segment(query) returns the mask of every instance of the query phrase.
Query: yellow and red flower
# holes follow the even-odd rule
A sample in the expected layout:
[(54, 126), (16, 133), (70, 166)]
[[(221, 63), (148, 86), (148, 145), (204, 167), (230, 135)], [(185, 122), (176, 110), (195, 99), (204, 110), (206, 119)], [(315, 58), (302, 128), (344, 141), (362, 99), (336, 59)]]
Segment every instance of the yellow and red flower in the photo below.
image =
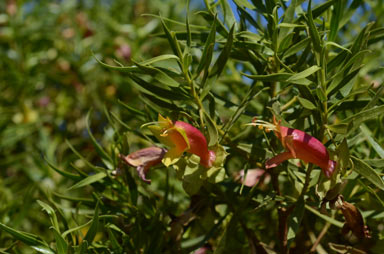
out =
[(159, 114), (157, 125), (150, 125), (149, 128), (159, 141), (169, 148), (162, 161), (164, 165), (168, 166), (176, 162), (184, 152), (194, 154), (200, 157), (200, 164), (206, 168), (210, 168), (215, 160), (216, 156), (214, 151), (209, 150), (205, 136), (195, 127), (185, 122), (179, 121), (173, 121), (168, 118), (165, 118)]
[(281, 121), (277, 122), (274, 116), (273, 120), (274, 124), (259, 120), (254, 121), (251, 125), (254, 125), (264, 127), (269, 130), (273, 130), (275, 134), (281, 142), (283, 146), (287, 151), (279, 154), (266, 162), (266, 167), (267, 169), (275, 167), (286, 160), (296, 158), (300, 159), (308, 163), (312, 163), (320, 167), (325, 175), (329, 178), (336, 169), (336, 162), (329, 159), (329, 154), (325, 146), (316, 138), (300, 130), (279, 125)]

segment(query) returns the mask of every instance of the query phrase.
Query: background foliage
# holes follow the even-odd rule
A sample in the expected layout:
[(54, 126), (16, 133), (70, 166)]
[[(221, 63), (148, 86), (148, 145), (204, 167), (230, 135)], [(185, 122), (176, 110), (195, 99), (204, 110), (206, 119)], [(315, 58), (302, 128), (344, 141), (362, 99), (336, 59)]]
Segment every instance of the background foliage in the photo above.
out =
[[(0, 2), (0, 163), (2, 167), (0, 182), (0, 252), (5, 253), (28, 253), (33, 251), (43, 253), (189, 253), (198, 249), (220, 253), (308, 253), (343, 253), (347, 251), (383, 253), (383, 170), (384, 163), (383, 138), (383, 44), (384, 32), (382, 16), (384, 10), (383, 1), (273, 1), (216, 1), (192, 2), (187, 11), (187, 4), (179, 1), (71, 1), (10, 1)], [(155, 121), (159, 114), (191, 123), (205, 134), (211, 147), (222, 147), (226, 151), (222, 177), (206, 179), (192, 166), (182, 173), (177, 167), (159, 167), (150, 172), (151, 186), (141, 182), (134, 168), (122, 164), (118, 156), (159, 143), (143, 124)], [(283, 125), (302, 130), (323, 141), (340, 168), (332, 180), (326, 180), (317, 167), (291, 161), (269, 171), (270, 181), (266, 178), (253, 187), (247, 187), (236, 180), (240, 170), (263, 168), (265, 161), (284, 149), (273, 134), (248, 126), (254, 116), (270, 122), (273, 114), (283, 121)], [(340, 232), (345, 219), (341, 212), (327, 207), (327, 214), (320, 213), (322, 198), (339, 194), (359, 208), (372, 235), (371, 239), (348, 239)]]

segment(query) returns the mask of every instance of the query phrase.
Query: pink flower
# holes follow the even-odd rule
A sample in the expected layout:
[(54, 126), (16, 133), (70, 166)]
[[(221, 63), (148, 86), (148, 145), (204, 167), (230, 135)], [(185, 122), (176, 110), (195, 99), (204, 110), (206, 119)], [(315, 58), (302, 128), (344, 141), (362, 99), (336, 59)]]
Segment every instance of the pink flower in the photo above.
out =
[(149, 183), (152, 181), (148, 179), (147, 180), (146, 175), (147, 173), (150, 168), (151, 167), (161, 163), (162, 160), (166, 152), (166, 149), (161, 148), (157, 147), (148, 147), (150, 148), (145, 148), (134, 152), (126, 156), (120, 154), (120, 158), (129, 165), (135, 167), (136, 167), (138, 173), (140, 178), (145, 182)]
[(235, 179), (238, 180), (244, 185), (248, 187), (252, 187), (256, 185), (261, 181), (259, 180), (263, 180), (264, 181), (260, 184), (265, 184), (269, 182), (270, 180), (270, 176), (268, 172), (267, 174), (267, 171), (263, 169), (255, 168), (257, 169), (249, 169), (245, 176), (245, 171), (241, 170), (235, 174)]
[(168, 118), (169, 117), (165, 118), (159, 114), (157, 125), (148, 126), (152, 132), (157, 138), (159, 141), (170, 148), (164, 157), (163, 162), (166, 166), (168, 166), (176, 162), (181, 155), (185, 152), (191, 153), (196, 155), (200, 157), (200, 164), (206, 168), (210, 168), (215, 160), (216, 156), (214, 151), (208, 150), (207, 142), (205, 137), (198, 129), (191, 125), (187, 123), (180, 121), (173, 121)]
[(282, 121), (276, 122), (275, 116), (273, 119), (274, 123), (273, 124), (259, 120), (257, 120), (250, 125), (256, 125), (267, 128), (269, 130), (273, 130), (275, 134), (281, 142), (283, 146), (287, 151), (279, 154), (266, 162), (266, 169), (272, 168), (289, 159), (298, 158), (308, 163), (312, 163), (320, 167), (325, 175), (329, 178), (336, 168), (336, 162), (329, 159), (329, 153), (323, 144), (316, 138), (300, 130), (286, 127), (279, 124)]

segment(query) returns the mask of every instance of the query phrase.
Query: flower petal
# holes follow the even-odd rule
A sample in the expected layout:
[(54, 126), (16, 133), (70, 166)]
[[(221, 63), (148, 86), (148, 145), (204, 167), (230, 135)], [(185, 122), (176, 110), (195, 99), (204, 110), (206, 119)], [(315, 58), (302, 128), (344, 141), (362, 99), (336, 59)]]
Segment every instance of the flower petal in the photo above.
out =
[(266, 169), (272, 168), (277, 166), (281, 163), (289, 159), (291, 159), (295, 157), (289, 152), (283, 152), (268, 160), (265, 164)]
[(156, 147), (151, 147), (147, 148), (141, 149), (130, 154), (126, 156), (120, 154), (120, 158), (126, 163), (131, 166), (136, 167), (139, 176), (144, 182), (148, 183), (152, 182), (150, 180), (145, 177), (147, 173), (151, 167), (161, 163), (162, 160), (167, 150), (162, 148)]

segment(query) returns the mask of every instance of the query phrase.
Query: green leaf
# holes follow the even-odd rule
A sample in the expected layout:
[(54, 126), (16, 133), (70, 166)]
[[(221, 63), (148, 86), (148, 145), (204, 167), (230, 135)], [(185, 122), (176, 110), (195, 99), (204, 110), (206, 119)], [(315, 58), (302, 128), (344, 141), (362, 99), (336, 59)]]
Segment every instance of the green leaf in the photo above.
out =
[[(288, 82), (287, 80), (291, 77), (293, 76), (293, 74), (287, 73), (275, 73), (267, 75), (250, 75), (243, 73), (242, 74), (247, 77), (258, 81), (271, 82)], [(302, 79), (294, 79), (289, 82), (291, 83), (302, 85), (310, 85), (312, 82), (309, 80), (304, 78)]]
[(207, 125), (208, 135), (209, 139), (208, 146), (213, 146), (217, 144), (218, 140), (218, 132), (217, 127), (215, 123), (209, 115), (204, 110), (204, 118)]
[(244, 7), (249, 9), (252, 10), (256, 9), (256, 7), (247, 0), (234, 0), (235, 3), (240, 6), (244, 6)]
[(257, 88), (260, 86), (254, 85), (253, 86), (249, 88), (249, 90), (245, 96), (244, 96), (243, 100), (240, 105), (236, 108), (236, 111), (232, 114), (230, 119), (229, 120), (222, 128), (223, 131), (224, 129), (224, 134), (222, 135), (222, 139), (223, 139), (227, 132), (232, 128), (234, 124), (240, 117), (244, 112), (249, 103), (255, 98), (257, 97), (263, 92), (269, 89), (268, 87), (261, 88), (258, 92)]
[(111, 229), (108, 226), (107, 230), (110, 242), (111, 242), (112, 249), (116, 251), (116, 253), (123, 253), (123, 249), (122, 247), (116, 238), (116, 237)]
[(364, 177), (376, 186), (382, 190), (384, 190), (384, 184), (383, 180), (376, 171), (363, 161), (362, 160), (355, 157), (351, 156), (352, 160), (353, 160), (354, 166), (353, 170), (359, 174)]
[(352, 52), (348, 49), (334, 42), (331, 42), (329, 41), (325, 43), (325, 45), (326, 47), (331, 46), (333, 46), (348, 52), (348, 53), (352, 54)]
[(100, 156), (106, 166), (110, 169), (114, 168), (113, 167), (113, 161), (111, 157), (105, 152), (99, 143), (95, 138), (92, 133), (90, 129), (89, 123), (90, 121), (90, 116), (92, 112), (92, 110), (91, 110), (87, 113), (86, 120), (86, 126), (88, 134), (91, 140), (94, 147), (95, 147), (96, 151)]
[(214, 76), (215, 75), (220, 76), (220, 75), (224, 68), (230, 55), (232, 49), (233, 37), (234, 29), (235, 25), (232, 25), (231, 29), (227, 37), (227, 41), (223, 49), (211, 70), (210, 76)]
[(144, 103), (154, 108), (156, 112), (161, 113), (166, 113), (170, 111), (168, 110), (172, 110), (178, 112), (178, 111), (182, 111), (182, 109), (172, 102), (168, 100), (161, 99), (157, 97), (152, 96), (147, 94), (144, 94), (141, 98)]
[(365, 162), (371, 166), (373, 167), (380, 168), (384, 168), (384, 159), (367, 159), (363, 161)]
[(116, 101), (127, 110), (134, 115), (136, 116), (134, 117), (141, 117), (141, 119), (145, 120), (145, 113), (141, 110), (139, 110), (123, 102), (119, 99)]
[(78, 226), (74, 228), (69, 229), (64, 232), (61, 234), (64, 239), (68, 234), (69, 234), (73, 232), (77, 231), (90, 225), (93, 221), (94, 220), (91, 220), (86, 223), (82, 225)]
[(340, 166), (341, 169), (346, 170), (350, 163), (350, 154), (348, 145), (347, 140), (345, 137), (342, 142), (337, 148), (337, 153), (339, 158)]
[(243, 17), (246, 20), (252, 25), (257, 28), (258, 32), (259, 30), (261, 34), (262, 32), (263, 34), (264, 28), (260, 23), (256, 21), (250, 13), (245, 10), (243, 6), (238, 4), (237, 1), (234, 1), (237, 7), (237, 11), (241, 13), (239, 15)]
[(371, 136), (369, 129), (365, 125), (361, 125), (360, 128), (363, 134), (367, 139), (368, 142), (374, 149), (381, 158), (384, 159), (384, 150)]
[(357, 75), (359, 72), (361, 68), (362, 67), (359, 67), (347, 75), (343, 77), (343, 79), (338, 83), (332, 82), (330, 86), (327, 89), (327, 93), (328, 97), (330, 97), (341, 89), (345, 86), (350, 82), (353, 82), (353, 80)]
[(288, 77), (287, 82), (290, 82), (294, 83), (294, 81), (301, 80), (311, 75), (321, 69), (321, 67), (317, 66), (312, 66), (307, 69), (299, 73), (297, 73), (293, 75), (289, 78)]
[(324, 12), (332, 6), (335, 1), (339, 1), (337, 0), (330, 0), (328, 1), (323, 3), (317, 6), (312, 10), (312, 14), (313, 18), (314, 19), (318, 17)]
[(125, 66), (115, 66), (107, 64), (98, 59), (94, 54), (93, 56), (96, 61), (104, 67), (108, 68), (109, 69), (125, 72), (135, 72), (139, 71), (139, 68), (135, 66), (131, 67)]
[(51, 227), (54, 233), (54, 235), (56, 242), (57, 253), (60, 254), (67, 254), (68, 252), (68, 245), (64, 238), (61, 235), (55, 228)]
[(382, 105), (366, 110), (362, 111), (351, 116), (343, 120), (344, 123), (349, 123), (351, 124), (350, 131), (351, 129), (350, 133), (352, 133), (352, 129), (353, 130), (357, 128), (365, 121), (369, 120), (374, 119), (384, 114), (384, 105)]
[(302, 198), (297, 201), (293, 210), (288, 219), (288, 230), (287, 234), (288, 248), (294, 239), (295, 239), (297, 231), (299, 230), (300, 226), (304, 213), (305, 207), (305, 203), (303, 198)]
[(311, 38), (314, 49), (316, 52), (320, 53), (322, 49), (321, 48), (321, 42), (319, 34), (317, 29), (314, 23), (314, 18), (312, 12), (311, 6), (312, 4), (312, 0), (309, 0), (308, 7), (307, 21), (309, 33)]
[(89, 206), (94, 206), (94, 200), (89, 198), (82, 198), (71, 196), (73, 195), (69, 196), (63, 195), (59, 193), (55, 192), (53, 192), (53, 196), (54, 195), (62, 199), (73, 201), (77, 203), (81, 203), (85, 204)]
[(334, 5), (333, 5), (334, 7), (332, 11), (332, 15), (331, 19), (330, 30), (328, 38), (329, 41), (334, 41), (339, 30), (339, 21), (341, 20), (343, 12), (343, 7), (345, 6), (342, 6), (343, 2), (341, 1), (336, 1)]
[(39, 200), (37, 200), (37, 203), (46, 211), (49, 216), (54, 229), (57, 229), (55, 230), (59, 231), (59, 226), (56, 214), (53, 208), (47, 204)]
[(0, 223), (0, 229), (8, 233), (14, 237), (16, 239), (28, 245), (38, 251), (42, 253), (54, 254), (54, 252), (50, 249), (49, 248), (47, 243), (42, 240), (37, 236), (32, 234), (16, 230), (7, 226), (4, 224)]
[[(67, 139), (66, 142), (68, 146), (72, 151), (74, 153), (89, 167), (93, 169), (98, 170), (98, 168), (92, 164), (79, 153), (72, 145)], [(84, 172), (80, 171), (78, 171), (82, 176), (86, 176), (86, 174)], [(75, 166), (74, 168), (76, 169)]]
[(180, 48), (179, 42), (177, 40), (176, 36), (174, 32), (169, 30), (164, 21), (162, 17), (161, 20), (161, 21), (163, 29), (165, 33), (166, 37), (168, 40), (169, 44), (172, 49), (172, 50), (176, 56), (178, 56), (181, 60), (182, 56), (182, 52)]
[(178, 56), (170, 54), (165, 54), (143, 61), (138, 64), (145, 66), (146, 65), (153, 65), (151, 64), (156, 63), (162, 61), (175, 60), (179, 62), (180, 60)]
[(228, 0), (219, 0), (219, 1), (222, 11), (224, 18), (224, 22), (227, 27), (231, 27), (236, 26), (236, 19), (234, 15), (231, 7), (228, 2)]
[(203, 180), (201, 179), (201, 175), (207, 170), (201, 166), (200, 166), (199, 162), (200, 158), (196, 155), (192, 155), (188, 160), (186, 166), (185, 164), (185, 169), (183, 178), (183, 182), (182, 184), (185, 191), (191, 196), (192, 196), (197, 193), (200, 189), (203, 183)]
[(233, 236), (233, 234), (239, 232), (237, 228), (239, 223), (239, 217), (234, 214), (229, 214), (226, 219), (222, 228), (222, 235), (218, 243), (217, 242), (217, 247), (215, 250), (215, 254), (221, 254), (234, 253), (234, 250), (239, 249), (238, 243)]
[(157, 97), (161, 99), (178, 100), (183, 100), (188, 99), (188, 98), (187, 94), (181, 93), (179, 89), (175, 90), (171, 89), (168, 87), (164, 88), (154, 85), (135, 75), (131, 74), (128, 76), (139, 86), (141, 91), (152, 96)]
[(297, 97), (301, 105), (305, 108), (309, 110), (316, 110), (317, 108), (312, 102), (306, 99), (299, 97)]
[(212, 59), (213, 49), (215, 42), (216, 29), (217, 15), (216, 15), (211, 26), (211, 30), (207, 39), (205, 43), (204, 48), (201, 59), (197, 68), (196, 72), (195, 77), (199, 76), (202, 70), (208, 66), (210, 65)]
[[(212, 24), (215, 16), (217, 14), (206, 12), (208, 11), (199, 11), (194, 14), (197, 14), (203, 16), (204, 19), (210, 24)], [(228, 34), (227, 28), (225, 26), (218, 18), (216, 29), (217, 27), (217, 32), (225, 38), (227, 38)]]
[(306, 38), (302, 40), (293, 45), (286, 50), (283, 54), (282, 60), (293, 55), (303, 50), (307, 47), (310, 42), (310, 38)]
[(241, 73), (245, 76), (252, 79), (257, 81), (272, 82), (284, 82), (289, 78), (293, 75), (289, 73), (274, 73), (267, 75), (251, 75), (243, 73)]
[(342, 228), (344, 224), (344, 223), (341, 222), (336, 220), (335, 219), (321, 213), (315, 209), (308, 205), (305, 205), (305, 208), (311, 212), (324, 220), (337, 227)]
[(89, 176), (78, 182), (69, 188), (67, 189), (70, 190), (80, 188), (91, 184), (99, 181), (107, 176), (108, 175), (104, 172), (99, 172), (99, 173)]
[(384, 89), (384, 87), (382, 84), (376, 92), (374, 96), (369, 102), (363, 109), (364, 110), (370, 109), (371, 108), (376, 105), (377, 101), (382, 98), (383, 93)]
[(45, 157), (44, 159), (49, 166), (51, 168), (58, 173), (63, 176), (72, 180), (77, 181), (81, 180), (84, 177), (78, 176), (80, 175), (73, 174), (64, 170), (61, 170), (48, 161)]
[(53, 252), (50, 248), (43, 246), (29, 246), (38, 252), (40, 253), (47, 254), (53, 254), (56, 252)]
[(145, 74), (150, 75), (152, 75), (150, 76), (166, 86), (173, 87), (179, 87), (180, 85), (180, 83), (175, 80), (159, 69), (154, 67), (142, 65), (138, 63), (136, 63), (137, 66), (144, 71)]
[(285, 10), (283, 19), (283, 23), (281, 23), (279, 24), (281, 28), (279, 32), (278, 40), (280, 45), (281, 42), (288, 34), (294, 27), (290, 26), (282, 26), (282, 24), (297, 25), (295, 24), (290, 24), (293, 22), (294, 18), (295, 10), (297, 3), (297, 1), (296, 0), (292, 0), (287, 9)]
[(366, 48), (367, 41), (369, 37), (369, 33), (370, 29), (373, 25), (373, 22), (372, 22), (370, 23), (369, 23), (362, 29), (357, 37), (353, 42), (351, 49), (350, 49), (354, 55), (355, 54), (362, 50)]
[(99, 202), (97, 202), (95, 209), (94, 217), (93, 217), (91, 225), (88, 230), (86, 236), (85, 234), (84, 241), (85, 241), (89, 243), (93, 243), (92, 242), (96, 235), (98, 230), (99, 222)]
[(211, 149), (215, 152), (216, 158), (214, 162), (212, 167), (208, 169), (206, 173), (206, 177), (209, 182), (213, 183), (217, 183), (222, 181), (225, 179), (226, 173), (224, 166), (224, 163), (226, 158), (228, 154), (222, 146), (218, 145)]

